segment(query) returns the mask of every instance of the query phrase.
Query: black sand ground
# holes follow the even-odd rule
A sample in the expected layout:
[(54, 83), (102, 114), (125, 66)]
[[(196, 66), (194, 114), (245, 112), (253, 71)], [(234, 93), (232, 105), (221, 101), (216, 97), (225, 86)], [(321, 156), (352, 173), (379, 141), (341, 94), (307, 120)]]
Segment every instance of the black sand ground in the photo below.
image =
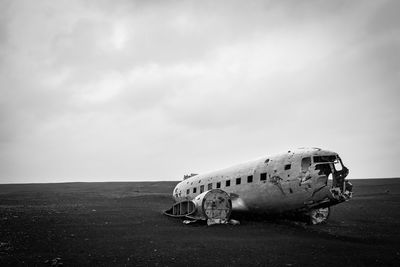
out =
[(65, 266), (87, 265), (96, 266), (172, 266), (176, 265), (193, 266), (231, 266), (235, 265), (248, 266), (260, 265), (265, 266), (400, 266), (400, 179), (376, 179), (372, 180), (353, 180), (354, 190), (354, 198), (350, 201), (334, 207), (329, 221), (326, 225), (312, 226), (281, 219), (273, 220), (242, 218), (239, 226), (222, 225), (209, 227), (202, 225), (183, 225), (180, 220), (163, 216), (161, 212), (172, 204), (171, 193), (176, 182), (125, 183), (78, 183), (54, 184), (0, 185), (0, 266), (26, 265), (31, 266), (43, 266), (61, 263)]

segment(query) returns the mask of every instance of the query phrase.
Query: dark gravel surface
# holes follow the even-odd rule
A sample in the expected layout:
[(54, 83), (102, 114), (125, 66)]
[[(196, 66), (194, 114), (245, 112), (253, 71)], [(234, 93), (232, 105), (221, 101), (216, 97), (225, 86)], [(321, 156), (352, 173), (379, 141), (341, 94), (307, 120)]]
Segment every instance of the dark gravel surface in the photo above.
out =
[(282, 218), (240, 217), (241, 226), (221, 225), (208, 227), (204, 224), (184, 225), (180, 220), (162, 216), (162, 210), (169, 208), (172, 202), (171, 193), (176, 182), (86, 183), (0, 185), (0, 266), (171, 266), (354, 266), (400, 266), (400, 179), (370, 179), (368, 180), (352, 180), (354, 187), (354, 198), (350, 201), (334, 207), (328, 223), (324, 225), (310, 226), (300, 222)]

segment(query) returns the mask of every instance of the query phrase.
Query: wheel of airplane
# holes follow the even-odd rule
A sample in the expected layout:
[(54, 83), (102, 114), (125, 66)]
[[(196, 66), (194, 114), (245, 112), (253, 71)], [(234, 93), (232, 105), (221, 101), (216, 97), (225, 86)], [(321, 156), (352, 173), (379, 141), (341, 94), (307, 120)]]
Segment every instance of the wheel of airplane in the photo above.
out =
[(330, 207), (323, 207), (325, 208), (320, 208), (311, 210), (309, 215), (310, 223), (311, 224), (315, 225), (318, 224), (325, 223), (329, 217), (330, 211)]

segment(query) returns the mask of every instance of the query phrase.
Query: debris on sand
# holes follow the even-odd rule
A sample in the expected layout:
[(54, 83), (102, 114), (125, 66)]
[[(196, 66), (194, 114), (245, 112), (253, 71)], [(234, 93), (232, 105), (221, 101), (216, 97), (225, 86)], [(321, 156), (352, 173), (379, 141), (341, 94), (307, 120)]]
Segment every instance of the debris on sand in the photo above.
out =
[(9, 251), (13, 250), (13, 248), (10, 243), (6, 242), (0, 242), (0, 254), (3, 253), (7, 253)]
[(50, 266), (63, 266), (63, 262), (62, 264), (61, 259), (62, 258), (58, 257), (56, 258), (55, 258), (51, 260), (47, 260), (43, 263), (48, 264), (50, 264)]
[[(208, 219), (207, 222), (207, 224), (208, 226), (218, 224), (225, 224), (236, 225), (240, 225), (240, 221), (232, 219), (228, 220), (212, 220)], [(191, 220), (183, 220), (183, 223), (186, 224), (191, 224), (199, 222), (203, 222), (201, 220), (193, 219)]]

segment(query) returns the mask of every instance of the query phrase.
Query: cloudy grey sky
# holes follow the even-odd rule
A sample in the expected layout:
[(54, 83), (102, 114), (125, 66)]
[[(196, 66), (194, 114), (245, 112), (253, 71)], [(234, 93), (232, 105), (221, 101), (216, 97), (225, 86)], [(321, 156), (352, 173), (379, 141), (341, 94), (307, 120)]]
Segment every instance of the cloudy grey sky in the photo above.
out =
[(350, 169), (350, 178), (383, 177), (400, 177), (400, 104), (400, 1), (128, 1), (15, 1), (0, 0), (0, 183), (26, 182), (97, 181), (130, 180), (180, 180), (185, 173), (207, 171), (297, 147), (317, 146), (338, 152)]

